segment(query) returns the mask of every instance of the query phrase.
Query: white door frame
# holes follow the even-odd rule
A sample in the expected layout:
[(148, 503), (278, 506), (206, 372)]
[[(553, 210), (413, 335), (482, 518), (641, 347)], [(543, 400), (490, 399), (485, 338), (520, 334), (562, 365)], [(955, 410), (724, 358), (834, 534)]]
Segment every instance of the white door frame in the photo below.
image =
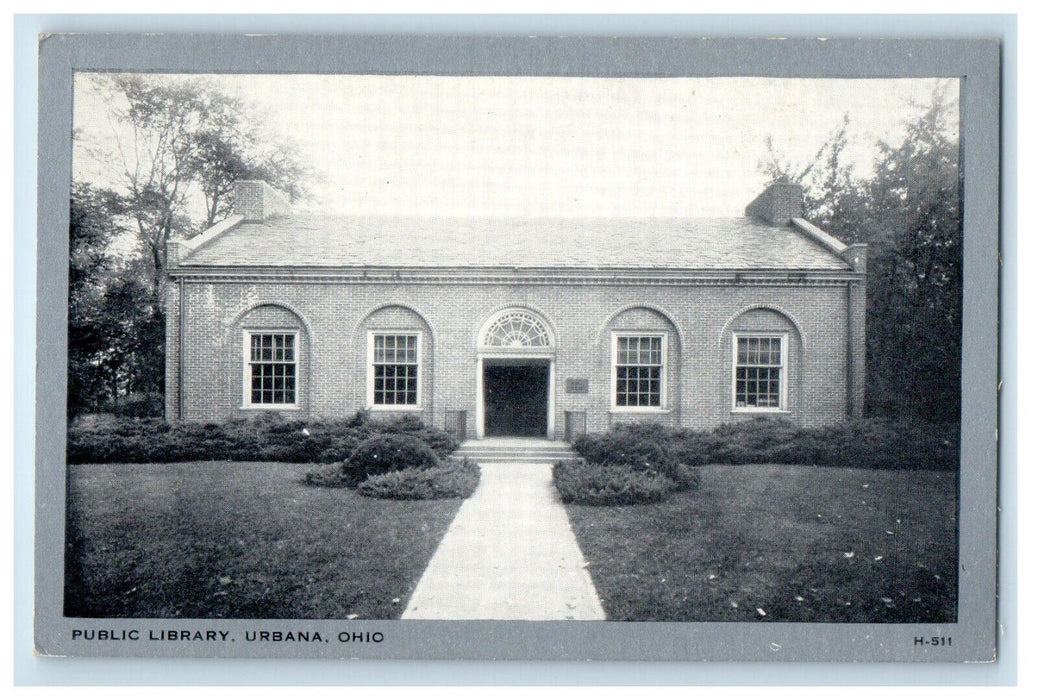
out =
[(484, 360), (488, 359), (533, 360), (548, 361), (549, 372), (548, 376), (547, 429), (545, 437), (549, 439), (554, 439), (555, 433), (555, 360), (554, 353), (548, 352), (503, 352), (482, 352), (477, 354), (476, 373), (476, 435), (477, 439), (485, 438), (485, 399), (483, 382), (484, 368)]

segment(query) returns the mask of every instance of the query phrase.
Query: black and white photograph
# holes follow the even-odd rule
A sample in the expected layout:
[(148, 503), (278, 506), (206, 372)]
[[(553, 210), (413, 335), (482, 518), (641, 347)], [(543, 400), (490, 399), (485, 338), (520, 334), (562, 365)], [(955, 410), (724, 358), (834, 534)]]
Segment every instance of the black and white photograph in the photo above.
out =
[[(853, 625), (919, 627), (892, 656), (959, 642), (942, 629), (962, 621), (964, 242), (964, 80), (954, 75), (849, 77), (480, 75), (78, 69), (73, 72), (67, 211), (67, 298), (60, 596), (61, 639), (88, 655), (91, 644), (162, 642), (168, 653), (199, 655), (326, 655), (372, 654), (415, 621), (535, 623), (530, 634), (589, 623), (739, 623), (760, 635)], [(665, 658), (693, 653), (679, 644)]]

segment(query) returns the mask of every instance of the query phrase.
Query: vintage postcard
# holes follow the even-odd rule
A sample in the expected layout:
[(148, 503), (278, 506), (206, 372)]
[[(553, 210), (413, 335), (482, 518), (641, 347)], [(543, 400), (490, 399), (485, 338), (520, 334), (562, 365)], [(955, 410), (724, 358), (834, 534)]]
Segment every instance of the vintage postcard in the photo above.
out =
[(40, 655), (483, 659), (989, 661), (996, 659), (999, 44), (992, 40), (484, 39), (50, 35), (40, 40), (39, 310), (36, 637)]

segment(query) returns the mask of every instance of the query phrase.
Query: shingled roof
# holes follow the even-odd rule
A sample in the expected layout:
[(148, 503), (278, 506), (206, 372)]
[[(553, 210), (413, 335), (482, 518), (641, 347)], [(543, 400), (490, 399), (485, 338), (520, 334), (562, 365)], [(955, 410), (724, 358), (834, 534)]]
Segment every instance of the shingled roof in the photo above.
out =
[[(471, 218), (339, 217), (322, 214), (264, 213), (263, 208), (239, 208), (239, 215), (186, 243), (178, 264), (182, 267), (213, 268), (444, 268), (696, 270), (768, 270), (845, 271), (852, 268), (841, 255), (844, 245), (796, 216), (796, 210), (772, 219), (758, 215), (760, 197), (746, 210), (755, 216), (720, 218)], [(270, 189), (261, 183), (240, 183), (240, 202), (262, 202), (262, 192)]]
[(190, 254), (180, 264), (195, 266), (295, 267), (369, 267), (588, 268), (744, 270), (763, 269), (846, 270), (849, 264), (792, 226), (770, 226), (747, 217), (691, 219), (547, 218), (347, 218), (324, 216), (292, 215), (239, 224)]

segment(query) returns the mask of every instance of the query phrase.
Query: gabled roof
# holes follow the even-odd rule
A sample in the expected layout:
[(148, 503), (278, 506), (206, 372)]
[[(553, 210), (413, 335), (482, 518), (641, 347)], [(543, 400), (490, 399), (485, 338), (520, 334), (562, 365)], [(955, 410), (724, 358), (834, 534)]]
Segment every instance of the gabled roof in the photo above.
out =
[(238, 221), (214, 235), (205, 234), (180, 261), (182, 267), (359, 268), (431, 268), (752, 270), (846, 271), (852, 268), (838, 253), (842, 244), (799, 219), (788, 225), (771, 225), (754, 218), (446, 218), (338, 217), (326, 215), (291, 214), (272, 217), (263, 221)]

